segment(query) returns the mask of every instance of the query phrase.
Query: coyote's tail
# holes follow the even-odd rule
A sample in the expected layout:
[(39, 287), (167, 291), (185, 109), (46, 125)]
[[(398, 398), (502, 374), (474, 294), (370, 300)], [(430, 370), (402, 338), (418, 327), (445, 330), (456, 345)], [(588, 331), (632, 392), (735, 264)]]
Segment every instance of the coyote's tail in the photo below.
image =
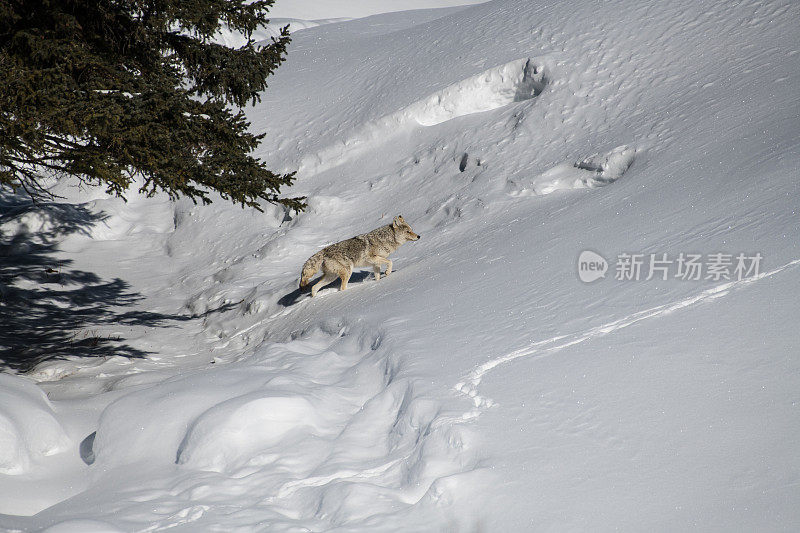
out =
[(313, 276), (320, 270), (323, 260), (323, 250), (320, 251), (311, 256), (305, 263), (302, 268), (300, 284), (300, 287), (305, 287)]

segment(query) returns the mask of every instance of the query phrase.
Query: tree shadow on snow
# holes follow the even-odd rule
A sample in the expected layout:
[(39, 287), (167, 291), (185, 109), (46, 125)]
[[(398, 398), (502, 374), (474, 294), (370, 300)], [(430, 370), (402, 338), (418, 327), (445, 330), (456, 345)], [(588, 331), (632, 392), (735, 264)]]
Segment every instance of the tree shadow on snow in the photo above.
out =
[[(310, 295), (311, 287), (318, 279), (313, 281), (303, 288), (298, 287), (293, 291), (280, 298), (277, 303), (285, 307), (291, 306), (295, 304), (306, 294)], [(359, 283), (375, 275), (370, 271), (358, 271), (353, 273), (348, 283), (348, 286), (355, 283)], [(321, 290), (330, 287), (339, 287), (341, 282), (337, 277), (337, 279), (319, 289)]]
[[(163, 327), (174, 321), (188, 318), (151, 312), (127, 309), (143, 299), (141, 295), (130, 290), (129, 284), (119, 278), (104, 280), (93, 273), (70, 268), (72, 260), (56, 259), (58, 239), (73, 233), (89, 233), (90, 228), (108, 217), (93, 213), (84, 207), (67, 204), (47, 203), (34, 204), (18, 196), (0, 193), (0, 370), (28, 371), (42, 361), (70, 356), (90, 357), (107, 356), (144, 357), (149, 353), (127, 345), (118, 336), (98, 334), (95, 328), (111, 326), (132, 326)], [(4, 229), (14, 228), (14, 236), (5, 234)], [(37, 227), (32, 230), (26, 225), (31, 223)]]

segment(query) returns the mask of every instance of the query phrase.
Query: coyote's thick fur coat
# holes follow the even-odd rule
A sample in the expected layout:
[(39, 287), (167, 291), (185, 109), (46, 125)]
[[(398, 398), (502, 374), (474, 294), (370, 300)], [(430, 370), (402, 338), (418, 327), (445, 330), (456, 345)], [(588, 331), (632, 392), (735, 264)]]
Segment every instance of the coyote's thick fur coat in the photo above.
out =
[(393, 262), (386, 257), (406, 241), (417, 240), (421, 237), (413, 232), (401, 215), (393, 219), (392, 223), (369, 232), (328, 246), (311, 256), (305, 263), (302, 269), (300, 287), (305, 287), (321, 268), (324, 274), (312, 287), (311, 292), (312, 298), (321, 287), (338, 277), (342, 280), (340, 290), (345, 290), (354, 267), (372, 266), (376, 280), (380, 279), (380, 269), (383, 264), (387, 265), (385, 275), (391, 274)]

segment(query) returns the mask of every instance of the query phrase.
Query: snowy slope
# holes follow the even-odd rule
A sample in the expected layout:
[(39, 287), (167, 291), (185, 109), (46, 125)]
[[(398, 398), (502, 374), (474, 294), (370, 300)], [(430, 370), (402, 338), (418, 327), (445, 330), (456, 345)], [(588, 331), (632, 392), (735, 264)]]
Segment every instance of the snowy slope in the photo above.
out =
[[(309, 195), (309, 210), (297, 217), (270, 206), (261, 214), (217, 203), (210, 207), (134, 197), (126, 204), (99, 194), (81, 207), (106, 217), (59, 240), (60, 257), (105, 279), (122, 278), (141, 296), (133, 308), (180, 319), (99, 325), (92, 334), (117, 338), (151, 356), (46, 361), (28, 376), (4, 376), (15, 399), (0, 406), (0, 426), (16, 453), (0, 455), (0, 526), (10, 530), (137, 531), (288, 531), (797, 530), (800, 367), (796, 292), (800, 275), (798, 162), (800, 158), (798, 6), (790, 2), (541, 2), (497, 0), (466, 8), (394, 13), (311, 27), (295, 33), (289, 59), (278, 71), (258, 107), (247, 110), (255, 131), (267, 133), (259, 154), (276, 170), (299, 170), (294, 194)], [(401, 213), (423, 239), (402, 246), (393, 256), (397, 271), (378, 282), (358, 273), (343, 294), (333, 286), (312, 300), (294, 291), (303, 260), (326, 244), (372, 229)], [(738, 279), (614, 279), (619, 253), (762, 255), (760, 274)], [(596, 251), (611, 263), (605, 278), (589, 284), (578, 279), (577, 260), (583, 250)], [(19, 421), (27, 412), (48, 420), (39, 433)], [(355, 13), (280, 14), (312, 20)], [(3, 222), (4, 233), (21, 230), (20, 217)], [(47, 218), (27, 213), (30, 232)], [(34, 379), (50, 400), (30, 390)], [(69, 186), (58, 190), (79, 199)]]
[(437, 8), (454, 7), (481, 3), (486, 0), (406, 0), (402, 2), (395, 0), (328, 0), (321, 2), (310, 0), (296, 0), (292, 1), (277, 1), (270, 10), (271, 17), (290, 18), (312, 20), (324, 18), (360, 18), (383, 13)]

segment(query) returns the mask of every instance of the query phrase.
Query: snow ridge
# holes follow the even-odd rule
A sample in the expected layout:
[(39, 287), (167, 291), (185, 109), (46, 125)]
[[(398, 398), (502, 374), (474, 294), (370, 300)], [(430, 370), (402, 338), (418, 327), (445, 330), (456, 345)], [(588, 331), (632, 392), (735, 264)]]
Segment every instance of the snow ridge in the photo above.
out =
[(374, 147), (376, 143), (384, 143), (399, 131), (420, 126), (427, 127), (434, 126), (462, 116), (488, 111), (534, 98), (544, 90), (548, 82), (543, 65), (544, 59), (522, 58), (492, 68), (451, 85), (390, 114), (362, 126), (343, 140), (303, 158), (298, 171), (307, 177), (342, 164)]

